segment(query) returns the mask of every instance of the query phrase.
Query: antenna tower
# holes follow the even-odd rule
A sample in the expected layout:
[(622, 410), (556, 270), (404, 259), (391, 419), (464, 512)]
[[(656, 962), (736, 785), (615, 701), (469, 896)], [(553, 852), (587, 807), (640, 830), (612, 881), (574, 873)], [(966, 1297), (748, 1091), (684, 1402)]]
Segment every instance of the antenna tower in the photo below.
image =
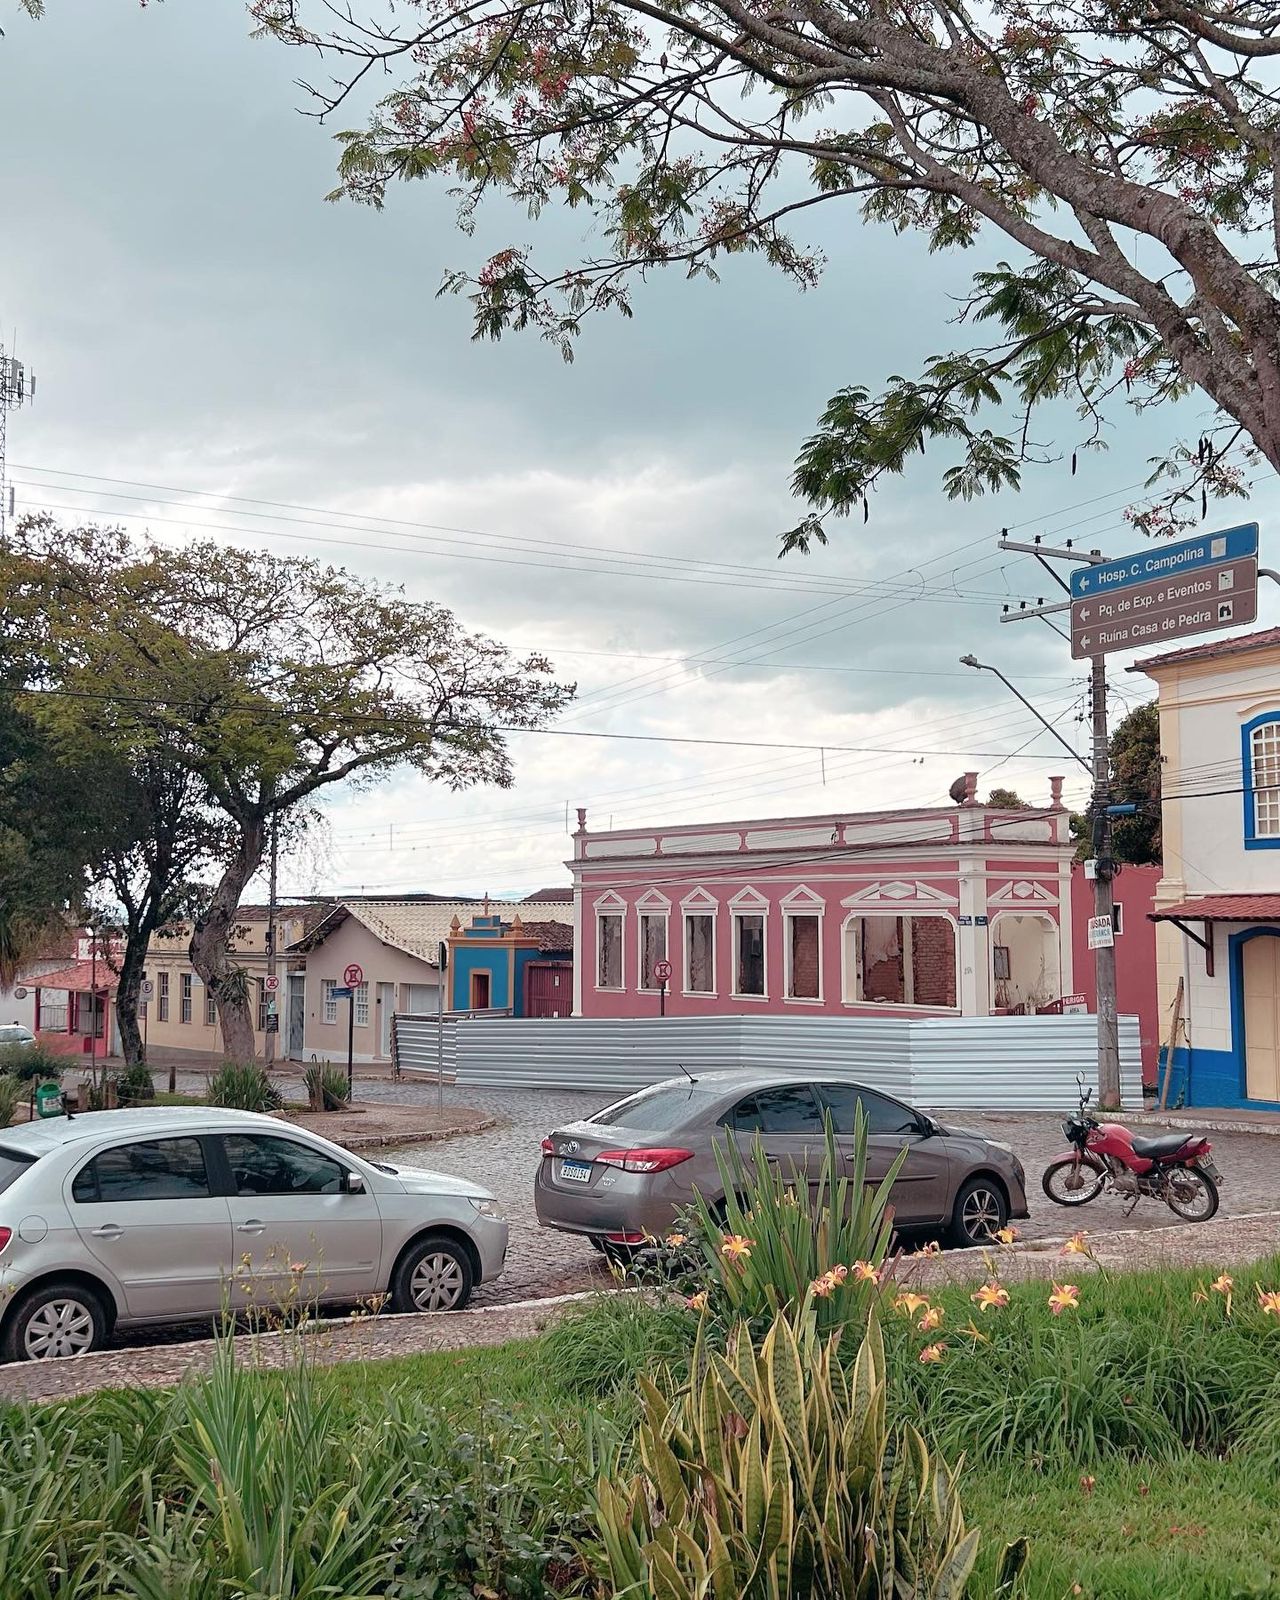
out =
[(20, 408), (26, 401), (35, 399), (35, 376), (19, 361), (8, 353), (0, 341), (0, 540), (5, 536), (6, 520), (14, 515), (14, 493), (6, 478), (6, 433), (8, 412)]

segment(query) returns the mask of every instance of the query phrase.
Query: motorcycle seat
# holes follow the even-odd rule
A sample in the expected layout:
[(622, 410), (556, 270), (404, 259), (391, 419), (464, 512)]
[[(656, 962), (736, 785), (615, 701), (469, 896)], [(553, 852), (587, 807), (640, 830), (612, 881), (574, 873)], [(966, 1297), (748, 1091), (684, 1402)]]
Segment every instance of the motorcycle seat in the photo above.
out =
[(1203, 1136), (1177, 1132), (1150, 1138), (1132, 1137), (1132, 1148), (1137, 1155), (1147, 1159), (1157, 1159), (1175, 1154), (1185, 1145)]

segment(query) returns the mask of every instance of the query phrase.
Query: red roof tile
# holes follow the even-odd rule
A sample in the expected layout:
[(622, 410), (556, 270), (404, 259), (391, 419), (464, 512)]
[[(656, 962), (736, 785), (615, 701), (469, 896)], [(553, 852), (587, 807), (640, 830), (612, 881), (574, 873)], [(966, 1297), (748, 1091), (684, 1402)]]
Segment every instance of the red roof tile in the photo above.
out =
[(1150, 913), (1151, 920), (1270, 922), (1280, 920), (1280, 894), (1222, 894), (1194, 898)]
[(1192, 646), (1135, 662), (1129, 671), (1145, 671), (1152, 666), (1163, 666), (1203, 660), (1211, 660), (1280, 644), (1280, 628), (1270, 628), (1252, 633)]
[[(81, 961), (62, 969), (41, 975), (29, 981), (33, 988), (44, 990), (62, 990), (85, 993), (93, 991), (95, 979), (95, 965), (90, 961)], [(96, 965), (96, 987), (99, 992), (114, 992), (118, 982), (117, 976), (101, 959)]]
[(538, 939), (540, 950), (572, 950), (574, 946), (574, 931), (571, 925), (552, 920), (522, 922), (524, 937)]

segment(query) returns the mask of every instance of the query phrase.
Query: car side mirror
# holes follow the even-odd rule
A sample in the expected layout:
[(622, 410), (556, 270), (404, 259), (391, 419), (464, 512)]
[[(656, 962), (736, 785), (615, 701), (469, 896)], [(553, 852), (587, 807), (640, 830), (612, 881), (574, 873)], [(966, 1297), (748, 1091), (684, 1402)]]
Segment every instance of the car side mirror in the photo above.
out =
[(939, 1126), (933, 1119), (922, 1114), (920, 1117), (918, 1131), (925, 1138), (936, 1136), (939, 1131)]
[(357, 1172), (352, 1171), (347, 1173), (343, 1187), (344, 1192), (350, 1194), (363, 1194), (367, 1191), (363, 1175)]

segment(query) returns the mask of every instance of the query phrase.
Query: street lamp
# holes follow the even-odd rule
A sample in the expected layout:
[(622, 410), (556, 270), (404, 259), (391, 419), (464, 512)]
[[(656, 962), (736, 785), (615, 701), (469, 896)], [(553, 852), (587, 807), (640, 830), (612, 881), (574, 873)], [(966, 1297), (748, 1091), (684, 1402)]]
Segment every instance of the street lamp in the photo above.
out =
[(991, 672), (1001, 680), (1010, 691), (1041, 723), (1058, 741), (1072, 758), (1092, 774), (1092, 767), (1089, 761), (1082, 757), (1061, 734), (998, 668), (981, 662), (970, 653), (959, 658), (960, 664), (973, 669)]

